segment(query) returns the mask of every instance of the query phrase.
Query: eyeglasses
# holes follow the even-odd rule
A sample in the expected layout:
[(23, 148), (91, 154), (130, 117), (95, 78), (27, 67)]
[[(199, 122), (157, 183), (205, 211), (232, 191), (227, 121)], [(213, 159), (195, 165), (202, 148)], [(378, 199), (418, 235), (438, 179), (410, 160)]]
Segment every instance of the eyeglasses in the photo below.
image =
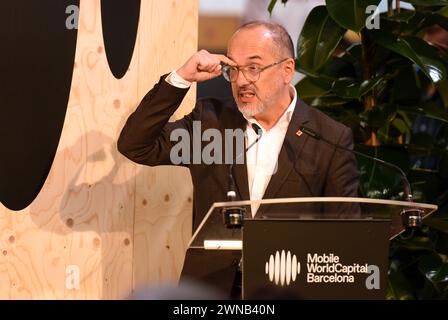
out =
[(238, 77), (239, 72), (242, 72), (247, 81), (251, 82), (255, 82), (259, 80), (261, 72), (269, 68), (279, 64), (287, 60), (289, 58), (284, 58), (284, 59), (268, 65), (264, 67), (260, 67), (256, 65), (240, 66), (235, 67), (228, 65), (223, 65), (222, 70), (223, 77), (230, 82), (234, 82)]

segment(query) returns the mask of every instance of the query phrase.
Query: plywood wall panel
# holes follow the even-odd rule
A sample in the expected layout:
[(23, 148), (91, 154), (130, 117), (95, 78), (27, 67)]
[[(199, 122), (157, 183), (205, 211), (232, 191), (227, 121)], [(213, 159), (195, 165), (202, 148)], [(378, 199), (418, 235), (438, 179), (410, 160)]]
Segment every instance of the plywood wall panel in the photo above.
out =
[[(192, 191), (191, 179), (187, 169), (175, 167), (159, 167), (155, 168), (139, 167), (137, 175), (136, 186), (135, 244), (134, 285), (137, 290), (145, 286), (154, 286), (177, 281), (180, 274), (186, 248), (191, 235)], [(168, 73), (182, 65), (197, 49), (198, 7), (197, 1), (186, 1), (175, 0), (167, 2), (170, 6), (159, 6), (150, 1), (142, 2), (142, 14), (153, 17), (149, 19), (143, 18), (139, 34), (140, 66), (139, 71), (144, 75), (139, 82), (138, 95), (140, 99), (146, 94), (164, 73)], [(193, 87), (172, 119), (177, 119), (192, 110), (195, 100), (195, 87)]]
[[(26, 209), (16, 212), (0, 207), (0, 299), (78, 299), (119, 298), (128, 297), (134, 286), (177, 278), (191, 227), (191, 181), (186, 170), (175, 171), (165, 168), (144, 168), (134, 164), (120, 155), (116, 149), (116, 141), (127, 116), (133, 111), (142, 97), (160, 75), (168, 71), (196, 50), (197, 36), (197, 1), (169, 1), (143, 0), (138, 38), (133, 58), (127, 74), (120, 81), (113, 77), (107, 64), (101, 32), (100, 0), (81, 0), (81, 9), (76, 57), (71, 92), (63, 130), (57, 153), (49, 175), (41, 192), (34, 202)], [(180, 114), (187, 112), (194, 101), (194, 91), (192, 89)]]

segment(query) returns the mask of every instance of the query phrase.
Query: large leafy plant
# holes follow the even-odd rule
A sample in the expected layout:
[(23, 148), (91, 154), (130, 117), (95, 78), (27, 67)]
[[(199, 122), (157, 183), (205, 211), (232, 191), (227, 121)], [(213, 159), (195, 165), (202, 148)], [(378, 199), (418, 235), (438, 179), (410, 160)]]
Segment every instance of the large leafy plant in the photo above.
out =
[[(307, 76), (296, 85), (300, 98), (312, 106), (320, 109), (352, 128), (355, 135), (356, 149), (396, 164), (406, 173), (412, 185), (414, 201), (439, 204), (439, 210), (425, 221), (425, 228), (412, 234), (407, 233), (391, 242), (388, 299), (448, 299), (448, 191), (448, 52), (442, 47), (434, 45), (425, 40), (429, 30), (436, 28), (448, 30), (448, 0), (407, 0), (415, 10), (400, 9), (400, 1), (395, 0), (396, 8), (392, 7), (392, 0), (388, 0), (388, 11), (375, 16), (371, 14), (373, 6), (378, 6), (381, 0), (326, 0), (326, 5), (316, 7), (310, 12), (298, 40), (296, 65), (298, 70)], [(388, 169), (358, 157), (361, 174), (360, 195), (366, 197), (392, 199), (403, 199), (401, 177)], [(418, 124), (429, 125), (438, 128), (433, 132), (418, 131)], [(354, 35), (355, 40), (348, 43), (345, 39), (348, 33)], [(267, 9), (271, 12), (278, 1), (272, 0)]]

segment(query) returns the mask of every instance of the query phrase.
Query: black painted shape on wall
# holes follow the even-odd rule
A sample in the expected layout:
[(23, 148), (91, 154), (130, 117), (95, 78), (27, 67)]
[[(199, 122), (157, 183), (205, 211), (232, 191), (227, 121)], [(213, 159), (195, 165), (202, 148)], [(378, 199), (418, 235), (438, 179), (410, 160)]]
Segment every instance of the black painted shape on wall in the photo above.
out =
[(135, 45), (139, 22), (140, 6), (140, 0), (101, 0), (102, 28), (106, 54), (109, 66), (113, 75), (120, 80), (126, 73), (131, 62)]
[(7, 207), (13, 210), (19, 210), (28, 206), (36, 197), (44, 184), (54, 159), (60, 138), (66, 112), (70, 91), (76, 47), (77, 29), (66, 29), (66, 20), (71, 16), (65, 12), (68, 5), (75, 5), (79, 7), (79, 0), (1, 0), (0, 5), (0, 39), (2, 46), (0, 54), (0, 201)]

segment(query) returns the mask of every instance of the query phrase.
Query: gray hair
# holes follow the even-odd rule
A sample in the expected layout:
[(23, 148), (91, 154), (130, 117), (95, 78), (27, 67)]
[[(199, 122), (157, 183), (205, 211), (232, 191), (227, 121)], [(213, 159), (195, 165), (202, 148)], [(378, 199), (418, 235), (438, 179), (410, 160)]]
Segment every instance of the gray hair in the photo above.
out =
[(240, 26), (236, 32), (246, 29), (250, 29), (255, 28), (261, 26), (266, 28), (272, 33), (273, 37), (273, 41), (275, 45), (279, 50), (279, 53), (284, 52), (288, 58), (294, 58), (295, 56), (294, 51), (294, 47), (293, 42), (289, 34), (285, 28), (281, 25), (277, 23), (273, 22), (263, 21), (251, 21)]

